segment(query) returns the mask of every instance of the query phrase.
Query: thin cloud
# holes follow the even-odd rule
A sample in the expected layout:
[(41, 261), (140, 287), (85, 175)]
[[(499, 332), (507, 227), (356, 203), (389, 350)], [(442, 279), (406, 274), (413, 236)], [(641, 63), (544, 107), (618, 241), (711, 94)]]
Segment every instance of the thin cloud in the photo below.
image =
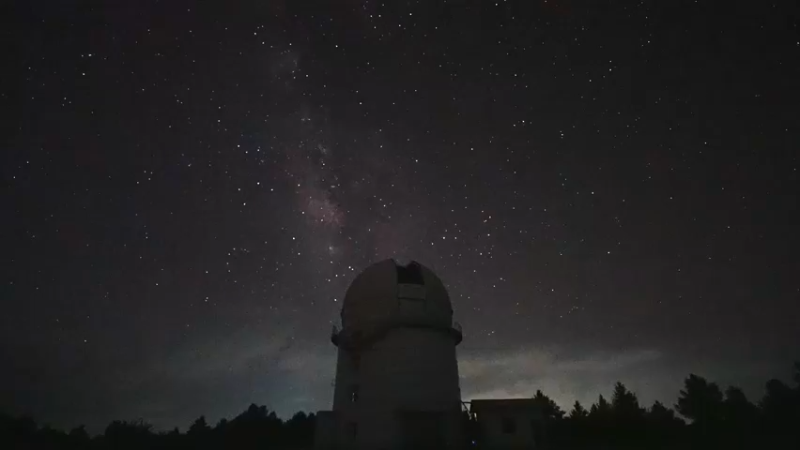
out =
[[(644, 368), (652, 369), (662, 357), (660, 352), (650, 349), (609, 352), (597, 352), (576, 357), (563, 357), (551, 349), (522, 349), (493, 355), (469, 354), (461, 356), (459, 363), (461, 378), (462, 395), (465, 399), (476, 398), (518, 398), (531, 397), (539, 388), (565, 408), (576, 400), (587, 403), (592, 402), (601, 393), (607, 393), (615, 381), (622, 380), (634, 387), (646, 387), (648, 380), (629, 378), (630, 374)], [(651, 397), (655, 393), (645, 392), (645, 397)]]

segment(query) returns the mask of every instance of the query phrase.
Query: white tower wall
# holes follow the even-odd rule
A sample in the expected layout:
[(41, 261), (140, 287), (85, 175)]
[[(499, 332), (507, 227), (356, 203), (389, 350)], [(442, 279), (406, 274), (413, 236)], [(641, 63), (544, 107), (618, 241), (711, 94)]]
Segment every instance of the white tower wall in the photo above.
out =
[(461, 399), (455, 346), (461, 339), (461, 331), (452, 321), (452, 311), (447, 293), (439, 279), (424, 267), (418, 266), (423, 278), (399, 284), (396, 264), (390, 260), (372, 266), (355, 280), (348, 291), (343, 309), (343, 330), (334, 332), (333, 339), (339, 348), (338, 353), (333, 409), (337, 423), (337, 447), (375, 449), (424, 448), (429, 445), (439, 448), (455, 448), (461, 445), (460, 411)]

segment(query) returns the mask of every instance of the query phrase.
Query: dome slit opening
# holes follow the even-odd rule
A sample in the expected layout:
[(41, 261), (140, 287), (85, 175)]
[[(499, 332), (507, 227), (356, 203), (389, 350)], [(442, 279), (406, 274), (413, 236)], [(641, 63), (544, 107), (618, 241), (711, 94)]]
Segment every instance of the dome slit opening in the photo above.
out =
[(420, 265), (415, 261), (413, 261), (405, 266), (396, 264), (397, 282), (399, 284), (405, 284), (424, 285), (424, 281)]

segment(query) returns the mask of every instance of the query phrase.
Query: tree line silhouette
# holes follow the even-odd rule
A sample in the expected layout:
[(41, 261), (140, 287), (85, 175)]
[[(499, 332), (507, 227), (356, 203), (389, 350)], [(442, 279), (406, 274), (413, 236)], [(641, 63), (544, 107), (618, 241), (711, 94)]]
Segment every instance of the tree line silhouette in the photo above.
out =
[(100, 435), (91, 437), (82, 425), (67, 432), (60, 431), (46, 426), (39, 428), (32, 419), (27, 417), (16, 418), (0, 415), (0, 448), (7, 449), (99, 450), (114, 449), (124, 450), (223, 449), (310, 449), (313, 445), (315, 413), (298, 412), (288, 420), (283, 420), (264, 406), (251, 404), (249, 408), (231, 420), (222, 419), (212, 428), (203, 415), (196, 419), (184, 434), (177, 428), (170, 431), (156, 431), (152, 425), (142, 420), (127, 421), (113, 420)]
[[(539, 390), (533, 397), (541, 412), (541, 426), (537, 433), (537, 447), (552, 449), (682, 449), (740, 448), (800, 449), (800, 361), (794, 364), (793, 387), (775, 378), (766, 382), (764, 396), (757, 402), (751, 402), (740, 388), (731, 386), (723, 390), (719, 385), (694, 374), (688, 375), (673, 409), (656, 400), (650, 407), (642, 407), (636, 395), (619, 382), (615, 385), (609, 400), (602, 395), (587, 409), (577, 400), (567, 413), (557, 403)], [(176, 428), (171, 431), (159, 432), (143, 420), (111, 422), (101, 435), (91, 437), (83, 426), (66, 432), (38, 425), (31, 418), (0, 415), (0, 448), (19, 449), (89, 449), (94, 450), (187, 449), (309, 449), (313, 447), (315, 415), (299, 412), (285, 422), (264, 406), (253, 405), (231, 420), (222, 419), (212, 428), (201, 415), (185, 433)], [(464, 416), (468, 448), (490, 449), (483, 441), (478, 424), (465, 412)]]
[[(636, 395), (618, 381), (609, 400), (601, 394), (588, 410), (577, 400), (567, 414), (551, 399), (538, 390), (533, 398), (542, 414), (541, 429), (536, 432), (539, 448), (564, 449), (800, 449), (800, 362), (795, 362), (792, 387), (775, 378), (766, 382), (764, 396), (756, 403), (751, 402), (740, 388), (731, 386), (723, 390), (719, 385), (695, 374), (690, 374), (686, 379), (673, 410), (659, 401), (648, 408), (641, 405)], [(468, 419), (470, 440), (481, 444), (480, 428), (474, 420)]]

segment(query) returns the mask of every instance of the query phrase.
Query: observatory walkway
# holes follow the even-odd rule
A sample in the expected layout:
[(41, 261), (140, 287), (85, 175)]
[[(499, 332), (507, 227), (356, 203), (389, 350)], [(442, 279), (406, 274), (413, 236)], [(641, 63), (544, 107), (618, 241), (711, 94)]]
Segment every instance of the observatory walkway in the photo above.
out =
[(460, 343), (463, 338), (462, 326), (457, 322), (453, 322), (449, 325), (445, 325), (431, 321), (420, 321), (419, 318), (401, 318), (383, 320), (379, 323), (368, 327), (361, 327), (351, 332), (344, 327), (340, 328), (334, 324), (332, 331), (331, 341), (334, 345), (343, 347), (347, 349), (355, 350), (367, 348), (384, 338), (389, 332), (395, 329), (406, 328), (426, 329), (447, 332), (453, 336), (456, 344)]

